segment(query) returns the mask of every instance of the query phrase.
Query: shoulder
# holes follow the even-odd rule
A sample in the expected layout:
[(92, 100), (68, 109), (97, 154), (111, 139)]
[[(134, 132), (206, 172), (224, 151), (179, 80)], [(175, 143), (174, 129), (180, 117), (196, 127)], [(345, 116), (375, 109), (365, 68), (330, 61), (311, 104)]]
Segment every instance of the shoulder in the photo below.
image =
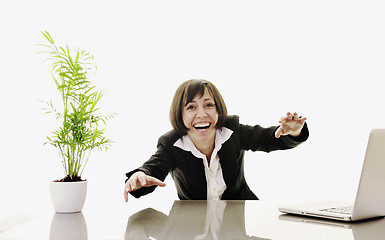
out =
[(239, 116), (235, 115), (229, 115), (228, 114), (227, 119), (224, 125), (227, 129), (228, 128), (233, 131), (237, 130), (237, 128), (238, 128), (240, 124), (239, 123)]
[(160, 144), (166, 147), (172, 147), (175, 142), (180, 138), (180, 135), (174, 130), (170, 130), (170, 131), (166, 133), (159, 137), (158, 142), (158, 147)]

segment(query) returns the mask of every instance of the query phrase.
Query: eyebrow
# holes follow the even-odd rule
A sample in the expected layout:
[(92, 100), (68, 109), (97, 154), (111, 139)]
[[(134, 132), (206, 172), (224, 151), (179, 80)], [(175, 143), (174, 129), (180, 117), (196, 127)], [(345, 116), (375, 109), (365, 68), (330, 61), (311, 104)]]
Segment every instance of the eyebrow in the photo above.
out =
[[(206, 98), (202, 100), (206, 102), (207, 101), (214, 101), (214, 99), (210, 98)], [(195, 102), (197, 101), (193, 100), (190, 102), (186, 103), (186, 105), (184, 106), (186, 106), (191, 103), (197, 103)]]

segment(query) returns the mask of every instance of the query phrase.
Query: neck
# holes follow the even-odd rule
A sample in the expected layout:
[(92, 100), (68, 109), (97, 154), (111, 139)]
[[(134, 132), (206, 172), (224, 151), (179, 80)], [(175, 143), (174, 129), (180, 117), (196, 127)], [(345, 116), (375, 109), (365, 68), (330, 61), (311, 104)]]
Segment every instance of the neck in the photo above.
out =
[(205, 155), (208, 162), (210, 165), (211, 156), (213, 152), (214, 148), (214, 145), (210, 146), (201, 146), (203, 147), (196, 146), (198, 150), (204, 154)]
[(215, 146), (215, 134), (214, 136), (206, 141), (197, 141), (190, 137), (195, 146), (199, 151), (205, 155), (208, 162), (210, 165), (210, 162), (211, 156)]

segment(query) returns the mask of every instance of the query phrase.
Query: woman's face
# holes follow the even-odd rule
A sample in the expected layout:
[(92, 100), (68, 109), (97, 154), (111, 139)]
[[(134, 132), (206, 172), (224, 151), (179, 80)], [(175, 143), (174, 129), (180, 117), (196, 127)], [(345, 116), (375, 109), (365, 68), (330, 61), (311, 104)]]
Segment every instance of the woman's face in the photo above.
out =
[(182, 114), (184, 125), (189, 129), (187, 133), (194, 143), (196, 141), (204, 142), (208, 140), (213, 140), (215, 136), (216, 129), (215, 127), (218, 121), (218, 115), (214, 100), (206, 89), (203, 96), (197, 94), (194, 99), (185, 106)]

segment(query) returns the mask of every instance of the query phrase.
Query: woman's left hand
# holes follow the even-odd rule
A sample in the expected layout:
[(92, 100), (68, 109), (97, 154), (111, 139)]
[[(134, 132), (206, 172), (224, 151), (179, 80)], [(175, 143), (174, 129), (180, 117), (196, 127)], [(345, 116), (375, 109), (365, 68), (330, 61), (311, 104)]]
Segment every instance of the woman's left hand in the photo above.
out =
[(280, 127), (276, 130), (275, 135), (276, 139), (283, 135), (299, 136), (304, 125), (306, 120), (307, 119), (303, 117), (299, 117), (297, 113), (291, 114), (289, 111), (286, 116), (281, 118), (279, 122), (280, 123)]

